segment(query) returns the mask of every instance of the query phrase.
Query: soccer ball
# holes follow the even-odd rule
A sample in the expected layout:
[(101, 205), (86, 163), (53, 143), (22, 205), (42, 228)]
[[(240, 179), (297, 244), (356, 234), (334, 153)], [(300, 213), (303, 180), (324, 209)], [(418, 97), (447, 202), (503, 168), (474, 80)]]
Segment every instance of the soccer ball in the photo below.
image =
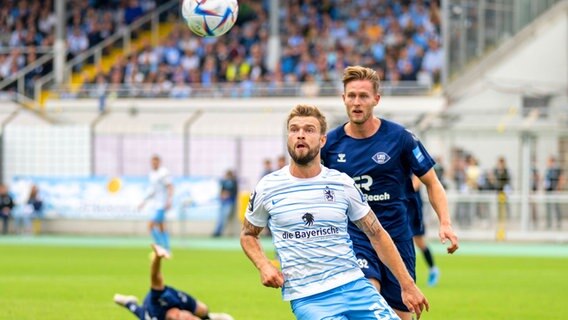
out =
[(182, 15), (190, 30), (196, 34), (203, 37), (216, 37), (224, 34), (231, 29), (236, 21), (238, 13), (238, 5), (237, 0), (183, 0), (182, 5)]

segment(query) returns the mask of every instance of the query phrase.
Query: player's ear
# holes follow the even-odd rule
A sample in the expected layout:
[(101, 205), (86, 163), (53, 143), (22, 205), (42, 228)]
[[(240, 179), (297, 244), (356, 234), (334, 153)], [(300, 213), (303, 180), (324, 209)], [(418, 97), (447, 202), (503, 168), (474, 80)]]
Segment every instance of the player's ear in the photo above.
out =
[(327, 140), (327, 135), (322, 135), (320, 138), (320, 148), (322, 148), (325, 144)]

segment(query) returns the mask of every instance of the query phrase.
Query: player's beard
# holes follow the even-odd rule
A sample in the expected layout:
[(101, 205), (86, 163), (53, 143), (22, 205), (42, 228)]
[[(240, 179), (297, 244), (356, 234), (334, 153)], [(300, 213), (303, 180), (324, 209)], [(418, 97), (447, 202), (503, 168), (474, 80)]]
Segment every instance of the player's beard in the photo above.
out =
[(308, 147), (308, 152), (302, 155), (301, 156), (298, 152), (297, 153), (295, 148), (293, 145), (292, 147), (288, 146), (288, 151), (292, 159), (295, 163), (299, 165), (304, 166), (308, 164), (313, 160), (315, 159), (318, 154), (320, 150), (320, 148), (312, 148)]
[(365, 110), (361, 110), (364, 112), (360, 113), (353, 113), (353, 111), (350, 112), (350, 122), (355, 123), (353, 124), (359, 125), (363, 124), (371, 117), (372, 113), (373, 112), (366, 112)]

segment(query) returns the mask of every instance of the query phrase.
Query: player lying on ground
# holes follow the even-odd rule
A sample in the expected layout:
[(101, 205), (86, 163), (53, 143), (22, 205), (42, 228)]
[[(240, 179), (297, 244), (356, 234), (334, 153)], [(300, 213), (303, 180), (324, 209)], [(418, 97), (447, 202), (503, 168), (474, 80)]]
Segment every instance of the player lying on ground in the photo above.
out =
[(218, 320), (234, 320), (231, 316), (221, 313), (209, 313), (207, 305), (202, 302), (197, 300), (187, 293), (165, 285), (161, 271), (161, 260), (170, 258), (168, 251), (154, 243), (152, 246), (154, 254), (151, 264), (151, 290), (146, 296), (142, 305), (138, 305), (138, 299), (134, 296), (127, 296), (119, 294), (115, 294), (114, 301), (118, 304), (125, 307), (141, 320), (149, 319), (156, 320), (199, 320), (203, 319)]

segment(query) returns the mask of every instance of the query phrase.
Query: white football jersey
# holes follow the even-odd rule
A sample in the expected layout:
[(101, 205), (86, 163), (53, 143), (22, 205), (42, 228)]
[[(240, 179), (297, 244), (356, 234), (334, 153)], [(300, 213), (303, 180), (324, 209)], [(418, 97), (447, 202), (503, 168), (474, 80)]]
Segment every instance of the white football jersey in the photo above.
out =
[(150, 188), (149, 187), (147, 198), (149, 197), (152, 208), (156, 210), (160, 210), (165, 208), (167, 202), (168, 196), (167, 186), (173, 183), (169, 172), (165, 167), (161, 167), (156, 170), (152, 170), (149, 174)]
[(304, 179), (293, 177), (289, 171), (289, 165), (267, 175), (261, 179), (251, 197), (245, 218), (252, 224), (259, 227), (270, 227), (274, 245), (280, 258), (282, 271), (285, 280), (282, 291), (283, 299), (287, 301), (309, 296), (332, 289), (364, 276), (357, 263), (347, 229), (348, 218), (354, 221), (361, 219), (371, 211), (363, 196), (350, 177), (343, 173), (323, 166), (320, 174), (316, 177)]

